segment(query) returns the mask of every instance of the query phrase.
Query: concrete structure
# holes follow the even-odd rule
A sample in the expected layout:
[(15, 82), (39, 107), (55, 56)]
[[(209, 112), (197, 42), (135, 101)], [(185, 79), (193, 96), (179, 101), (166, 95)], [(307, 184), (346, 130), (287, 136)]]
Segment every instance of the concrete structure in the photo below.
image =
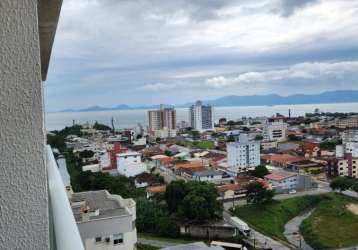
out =
[[(149, 132), (153, 135), (157, 137), (163, 138), (175, 136), (176, 134), (176, 110), (173, 108), (164, 108), (162, 105), (159, 110), (156, 110), (148, 111), (149, 125)], [(158, 134), (155, 133), (160, 133), (158, 137)]]
[(77, 193), (73, 194), (70, 200), (72, 209), (86, 250), (134, 250), (137, 239), (137, 234), (135, 225), (136, 215), (136, 204), (133, 199), (124, 199), (118, 195), (111, 195), (105, 190), (98, 191), (93, 191)]
[(190, 126), (195, 130), (196, 130), (200, 132), (208, 130), (213, 130), (214, 128), (213, 113), (212, 107), (203, 105), (201, 101), (197, 101), (195, 104), (190, 107), (190, 116), (189, 114), (190, 122)]
[(278, 145), (277, 141), (273, 141), (265, 140), (263, 142), (262, 140), (260, 144), (263, 151), (264, 150), (276, 149)]
[(137, 152), (128, 152), (126, 153), (121, 153), (116, 155), (117, 159), (116, 163), (119, 174), (123, 175), (127, 177), (132, 177), (144, 172), (147, 170), (146, 165), (146, 164), (142, 162), (141, 158), (141, 154)]
[(249, 170), (253, 170), (256, 166), (260, 165), (260, 141), (249, 141), (247, 134), (240, 134), (238, 142), (232, 142), (227, 144), (227, 161), (230, 172), (237, 173), (244, 172)]
[(268, 119), (264, 125), (264, 131), (263, 129), (264, 135), (264, 139), (266, 140), (273, 141), (282, 141), (286, 140), (287, 136), (287, 125), (285, 117), (273, 117)]
[(45, 142), (43, 86), (42, 82), (46, 79), (47, 71), (61, 6), (62, 0), (29, 0), (25, 1), (11, 0), (1, 0), (0, 5), (0, 35), (1, 39), (0, 46), (0, 135), (1, 141), (0, 148), (0, 199), (0, 240), (2, 249), (33, 249), (40, 250), (49, 249), (51, 245), (49, 219), (49, 200), (45, 146)]

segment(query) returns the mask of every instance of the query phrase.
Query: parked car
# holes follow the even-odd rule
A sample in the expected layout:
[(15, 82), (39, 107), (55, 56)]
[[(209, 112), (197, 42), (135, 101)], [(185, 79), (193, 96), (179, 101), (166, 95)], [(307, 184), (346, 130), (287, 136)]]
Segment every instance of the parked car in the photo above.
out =
[(298, 192), (294, 189), (293, 189), (289, 191), (289, 194), (296, 194)]

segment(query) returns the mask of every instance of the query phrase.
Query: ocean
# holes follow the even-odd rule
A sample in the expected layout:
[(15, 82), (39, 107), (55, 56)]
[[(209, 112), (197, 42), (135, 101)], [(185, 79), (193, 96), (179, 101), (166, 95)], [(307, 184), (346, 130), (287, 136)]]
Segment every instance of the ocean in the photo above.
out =
[[(78, 124), (82, 124), (87, 122), (92, 123), (96, 121), (109, 125), (113, 116), (115, 127), (118, 128), (130, 128), (135, 126), (139, 123), (146, 127), (148, 124), (148, 119), (147, 110), (143, 109), (139, 110), (122, 110), (106, 111), (84, 112), (56, 112), (46, 113), (45, 118), (46, 129), (49, 131), (54, 130), (59, 130), (67, 126), (71, 126), (74, 120)], [(217, 122), (220, 118), (224, 117), (230, 120), (238, 119), (244, 116), (249, 117), (253, 117), (272, 116), (279, 113), (287, 116), (289, 108), (291, 111), (291, 116), (297, 116), (312, 112), (317, 108), (323, 112), (358, 112), (358, 103), (339, 103), (337, 104), (316, 104), (294, 105), (257, 106), (220, 107), (214, 107), (214, 120)], [(177, 108), (177, 121), (188, 121), (189, 117), (189, 112), (188, 108)]]

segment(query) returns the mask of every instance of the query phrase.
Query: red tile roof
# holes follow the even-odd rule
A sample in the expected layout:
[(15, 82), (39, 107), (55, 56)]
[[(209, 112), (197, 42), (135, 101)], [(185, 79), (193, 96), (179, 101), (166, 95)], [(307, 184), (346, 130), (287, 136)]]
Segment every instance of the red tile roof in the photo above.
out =
[(305, 159), (304, 157), (290, 155), (288, 154), (265, 154), (267, 155), (262, 155), (261, 158), (267, 161), (272, 161), (284, 163), (288, 163), (302, 160), (306, 160)]
[(147, 187), (146, 190), (147, 193), (164, 193), (166, 190), (166, 185), (162, 185), (158, 186), (155, 186)]
[(294, 173), (289, 174), (285, 174), (285, 175), (278, 173), (272, 173), (267, 175), (266, 174), (265, 179), (277, 181), (279, 181), (292, 177), (298, 175)]

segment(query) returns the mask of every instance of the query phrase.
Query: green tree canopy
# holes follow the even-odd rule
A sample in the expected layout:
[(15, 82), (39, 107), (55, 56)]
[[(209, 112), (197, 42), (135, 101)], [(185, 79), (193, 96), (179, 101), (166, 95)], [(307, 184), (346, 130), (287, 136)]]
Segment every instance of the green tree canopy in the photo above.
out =
[(269, 172), (265, 165), (260, 165), (258, 166), (254, 169), (255, 170), (250, 171), (250, 175), (260, 178), (262, 178), (266, 175), (270, 173)]
[(330, 184), (330, 187), (334, 190), (344, 191), (349, 189), (350, 188), (354, 185), (354, 180), (350, 178), (344, 177), (337, 177), (333, 179)]
[(221, 203), (217, 201), (218, 193), (216, 188), (213, 184), (205, 182), (195, 182), (193, 181), (185, 183), (184, 181), (174, 181), (168, 185), (166, 191), (165, 198), (168, 208), (171, 213), (176, 213), (181, 217), (185, 219), (201, 222), (216, 218), (221, 216), (222, 208)]
[(105, 131), (112, 130), (112, 128), (106, 125), (99, 123), (96, 121), (93, 126), (93, 128), (97, 130), (101, 130)]
[(247, 190), (246, 198), (248, 203), (259, 204), (266, 203), (272, 200), (273, 197), (275, 193), (273, 190), (269, 190), (264, 187), (263, 186), (261, 183), (257, 182), (253, 182), (251, 183), (250, 183), (246, 186)]

